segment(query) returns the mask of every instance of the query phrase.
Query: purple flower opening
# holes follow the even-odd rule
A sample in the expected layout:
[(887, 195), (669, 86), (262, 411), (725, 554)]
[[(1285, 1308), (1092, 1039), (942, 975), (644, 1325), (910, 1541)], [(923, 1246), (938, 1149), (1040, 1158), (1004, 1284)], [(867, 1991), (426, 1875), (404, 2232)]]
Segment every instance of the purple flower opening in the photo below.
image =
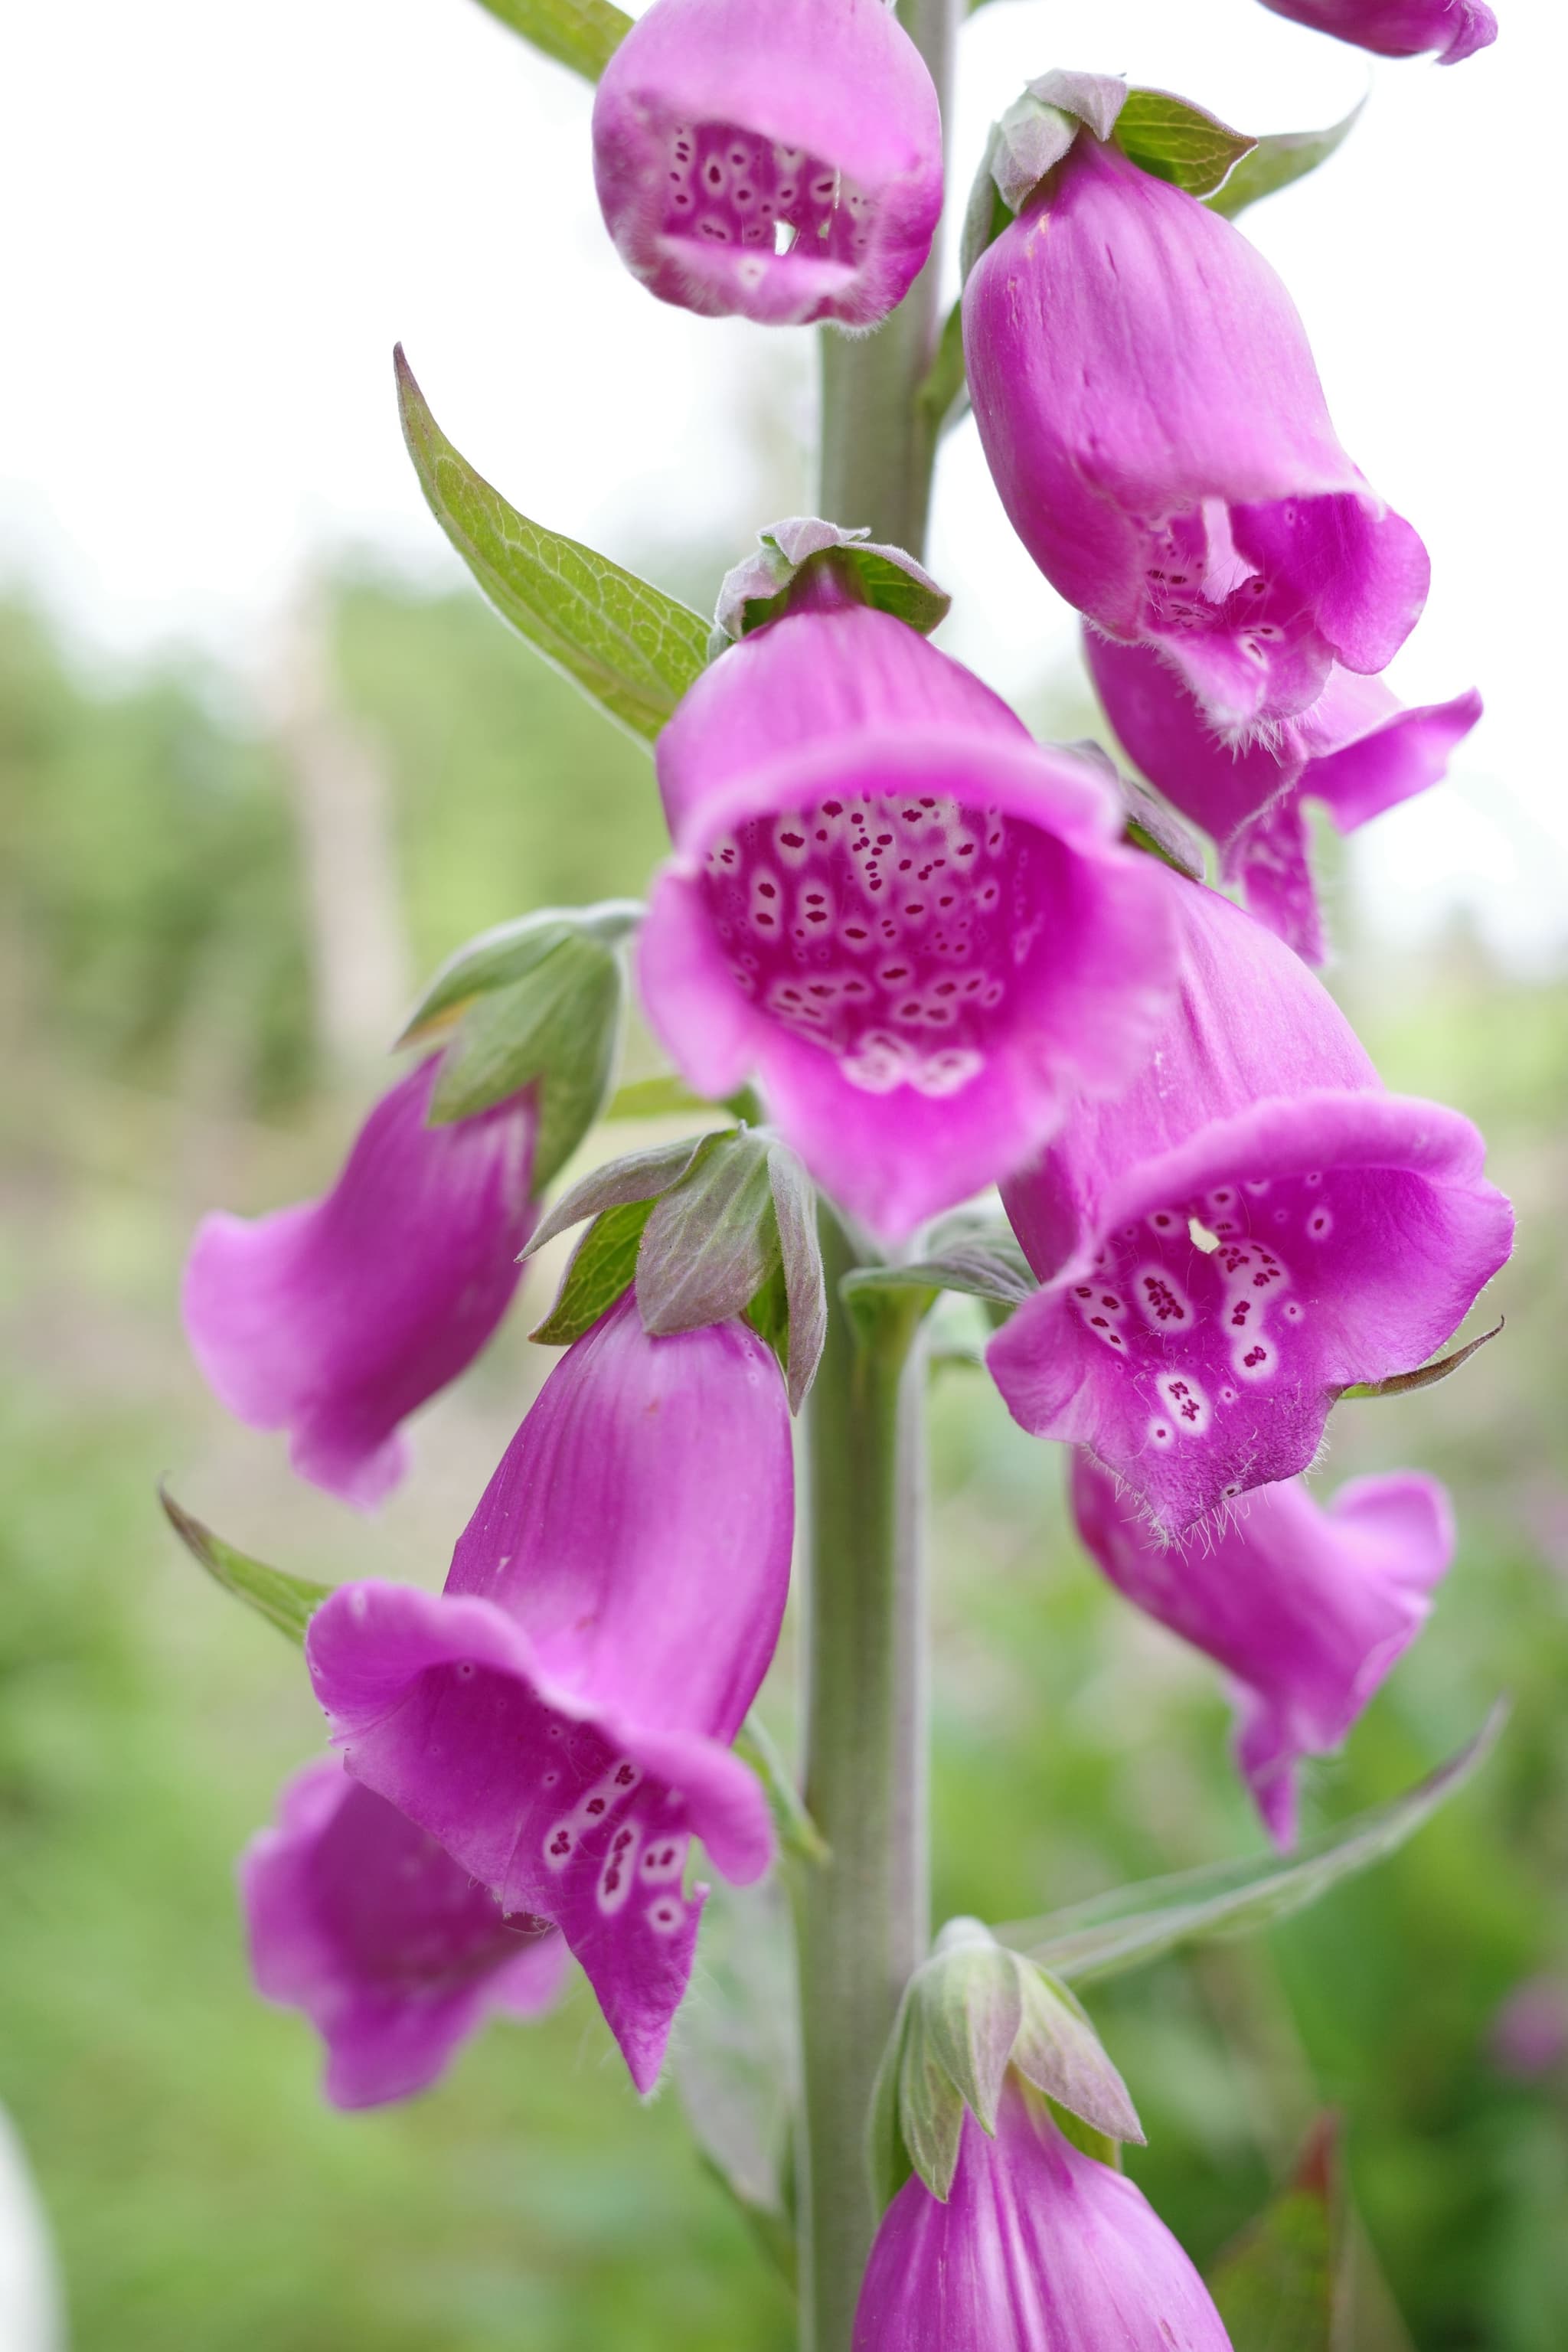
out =
[(741, 641), (693, 688), (660, 744), (660, 773), (676, 833), (676, 856), (657, 884), (639, 950), (641, 988), (651, 1021), (691, 1084), (720, 1097), (759, 1072), (772, 1117), (821, 1183), (851, 1212), (892, 1240), (1019, 1164), (1055, 1124), (1067, 1088), (1113, 1087), (1131, 1068), (1163, 1004), (1174, 962), (1172, 926), (1149, 860), (1121, 846), (1117, 797), (1098, 770), (1068, 752), (1041, 749), (980, 684), (889, 615), (854, 608), (792, 614)]
[(328, 2047), (324, 2095), (339, 2107), (357, 2108), (405, 2098), (430, 2086), (444, 2071), (460, 2043), (495, 2012), (533, 2016), (552, 2005), (560, 1991), (567, 1959), (563, 1939), (537, 1920), (504, 1917), (495, 1899), (427, 1833), (345, 1773), (339, 1759), (326, 1757), (303, 1769), (283, 1789), (278, 1825), (258, 1834), (241, 1860), (240, 1879), (256, 1981), (264, 1997), (304, 2011)]
[(1315, 702), (1335, 662), (1362, 674), (1383, 670), (1415, 624), (1427, 593), (1428, 561), (1416, 533), (1375, 496), (1336, 440), (1301, 324), (1277, 276), (1239, 231), (1185, 193), (1152, 177), (1084, 131), (1037, 199), (975, 263), (963, 298), (967, 373), (985, 456), (1010, 520), (1046, 577), (1101, 631), (1122, 643), (1156, 645), (1193, 688), (1218, 731), (1240, 740)]
[(1498, 28), (1496, 16), (1486, 0), (1263, 0), (1273, 12), (1384, 57), (1404, 58), (1436, 50), (1438, 63), (1450, 65), (1462, 61), (1496, 40)]
[(1080, 1105), (1045, 1157), (1003, 1188), (1007, 1212), (1042, 1287), (991, 1341), (987, 1361), (1014, 1417), (1035, 1434), (1079, 1444), (1128, 1485), (1159, 1530), (1176, 1536), (1248, 1489), (1292, 1476), (1312, 1464), (1337, 1391), (1417, 1366), (1450, 1336), (1510, 1251), (1512, 1213), (1482, 1173), (1484, 1145), (1469, 1121), (1436, 1104), (1388, 1095), (1331, 999), (1297, 957), (1219, 894), (1166, 877), (1183, 912), (1187, 970), (1178, 1007), (1133, 1084), (1112, 1103)]
[(787, 1405), (773, 1357), (746, 1327), (732, 1322), (668, 1339), (648, 1339), (629, 1295), (566, 1354), (522, 1424), (460, 1541), (443, 1595), (371, 1582), (343, 1587), (312, 1618), (306, 1650), (313, 1681), (352, 1774), (420, 1823), (513, 1915), (557, 1925), (586, 1972), (639, 2089), (651, 2088), (690, 1969), (704, 1889), (685, 1889), (688, 1847), (696, 1834), (724, 1875), (745, 1884), (767, 1867), (773, 1838), (760, 1783), (728, 1750), (773, 1654), (787, 1587), (794, 1511)]
[(1229, 2352), (1229, 2337), (1194, 2265), (1132, 2181), (1075, 2148), (1056, 2126), (1043, 2099), (1010, 2074), (1001, 2096), (994, 2140), (966, 2113), (952, 2192), (943, 2204), (916, 2174), (903, 2185), (881, 2221), (868, 2265), (856, 2317), (853, 2352)]
[(1443, 778), (1452, 751), (1481, 718), (1481, 699), (1473, 690), (1439, 705), (1405, 709), (1382, 681), (1335, 667), (1319, 701), (1250, 745), (1229, 745), (1213, 730), (1205, 709), (1159, 652), (1150, 646), (1121, 645), (1090, 629), (1085, 632), (1089, 669), (1117, 737), (1150, 782), (1220, 845), (1223, 877), (1244, 886), (1251, 910), (1311, 962), (1325, 959), (1321, 920), (1310, 867), (1302, 803), (1310, 798), (1325, 806), (1339, 831), (1347, 833)]
[(291, 1463), (300, 1475), (363, 1509), (378, 1505), (405, 1474), (407, 1452), (398, 1424), (465, 1369), (491, 1336), (519, 1284), (518, 1255), (536, 1219), (528, 1191), (536, 1123), (531, 1089), (470, 1119), (435, 1128), (424, 1123), (440, 1056), (423, 1062), (377, 1103), (362, 1128), (336, 1184), (323, 1198), (249, 1221), (218, 1212), (201, 1222), (186, 1265), (181, 1305), (188, 1340), (206, 1382), (228, 1411), (255, 1429), (289, 1431)]
[(598, 82), (594, 116), (595, 175), (605, 221), (627, 268), (660, 299), (711, 317), (737, 313), (768, 324), (831, 320), (859, 328), (876, 325), (901, 299), (927, 257), (942, 203), (941, 124), (934, 87), (917, 49), (881, 0), (775, 0), (764, 10), (742, 0), (657, 0), (622, 40)]
[(1213, 1658), (1238, 1685), (1237, 1761), (1272, 1840), (1284, 1848), (1296, 1838), (1298, 1761), (1337, 1748), (1426, 1620), (1434, 1590), (1451, 1562), (1456, 1537), (1448, 1497), (1437, 1481), (1409, 1471), (1351, 1481), (1323, 1507), (1299, 1480), (1261, 1487), (1229, 1512), (1216, 1528), (1174, 1546), (1161, 1540), (1135, 1499), (1081, 1452), (1072, 1466), (1072, 1500), (1080, 1536), (1103, 1572), (1130, 1601)]

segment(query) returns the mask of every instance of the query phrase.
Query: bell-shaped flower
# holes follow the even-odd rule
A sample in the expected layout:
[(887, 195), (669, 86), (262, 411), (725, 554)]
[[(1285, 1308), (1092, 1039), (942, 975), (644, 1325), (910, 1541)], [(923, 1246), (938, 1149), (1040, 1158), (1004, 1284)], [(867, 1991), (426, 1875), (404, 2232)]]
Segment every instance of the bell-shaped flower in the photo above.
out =
[(856, 328), (874, 327), (899, 303), (925, 262), (942, 206), (941, 119), (934, 86), (918, 49), (881, 0), (655, 0), (617, 47), (598, 81), (593, 121), (595, 184), (605, 223), (626, 268), (659, 299), (708, 316), (740, 314), (769, 325), (833, 320)]
[(693, 685), (658, 741), (658, 770), (676, 852), (656, 884), (639, 945), (639, 982), (649, 1019), (691, 1086), (717, 1099), (759, 1074), (772, 1120), (835, 1200), (889, 1241), (1018, 1167), (1053, 1129), (1069, 1090), (1113, 1088), (1133, 1067), (1173, 985), (1175, 944), (1155, 861), (1122, 845), (1118, 794), (1098, 766), (1070, 752), (1035, 745), (1016, 718), (979, 681), (895, 617), (856, 604), (821, 604), (770, 622), (726, 651)]
[(1225, 1515), (1216, 1527), (1173, 1544), (1160, 1539), (1133, 1496), (1080, 1451), (1073, 1462), (1072, 1501), (1079, 1534), (1105, 1575), (1133, 1603), (1214, 1659), (1234, 1680), (1237, 1696), (1237, 1759), (1272, 1840), (1287, 1847), (1296, 1837), (1298, 1759), (1329, 1752), (1341, 1743), (1429, 1614), (1432, 1591), (1450, 1565), (1456, 1538), (1448, 1496), (1436, 1480), (1410, 1471), (1357, 1479), (1342, 1487), (1325, 1509), (1298, 1479), (1258, 1488)]
[(535, 1220), (529, 1185), (536, 1123), (531, 1090), (458, 1123), (428, 1127), (425, 1118), (441, 1057), (419, 1065), (376, 1104), (361, 1129), (336, 1184), (324, 1197), (250, 1221), (218, 1212), (201, 1222), (184, 1271), (182, 1307), (187, 1338), (205, 1381), (226, 1409), (255, 1429), (289, 1431), (291, 1462), (300, 1475), (361, 1508), (377, 1505), (404, 1475), (407, 1454), (398, 1424), (466, 1368), (492, 1335), (519, 1283), (517, 1259)]
[(1428, 561), (1416, 533), (1373, 492), (1337, 442), (1301, 323), (1276, 273), (1238, 230), (1184, 191), (1154, 178), (1085, 130), (1022, 213), (975, 262), (963, 297), (966, 372), (984, 453), (1010, 520), (1047, 580), (1097, 627), (1122, 643), (1157, 646), (1187, 680), (1219, 732), (1240, 739), (1316, 701), (1335, 663), (1362, 674), (1382, 671), (1415, 625), (1427, 592)]
[(903, 2185), (883, 2217), (868, 2261), (856, 2317), (853, 2352), (1230, 2352), (1230, 2338), (1193, 2263), (1131, 2179), (1073, 2146), (1058, 2126), (1044, 2098), (1010, 2074), (1000, 2099), (994, 2138), (970, 2115), (964, 2120), (957, 2168), (947, 2201), (939, 2201), (917, 2173)]
[(240, 1880), (255, 1981), (265, 1997), (305, 2012), (327, 2046), (324, 2094), (334, 2105), (353, 2109), (402, 2099), (426, 2089), (440, 2076), (459, 2045), (493, 2013), (536, 2016), (555, 2001), (567, 1967), (563, 1940), (542, 1922), (503, 1916), (499, 1905), (430, 1835), (344, 1772), (340, 1759), (317, 1759), (285, 1785), (276, 1824), (255, 1837), (241, 1861)]
[(1213, 836), (1220, 846), (1222, 876), (1243, 886), (1251, 910), (1311, 962), (1325, 960), (1321, 919), (1310, 870), (1303, 803), (1310, 799), (1324, 806), (1338, 830), (1346, 834), (1443, 778), (1451, 754), (1481, 717), (1481, 698), (1473, 689), (1439, 705), (1405, 709), (1383, 681), (1335, 667), (1318, 702), (1246, 746), (1225, 742), (1175, 669), (1152, 646), (1121, 645), (1090, 629), (1085, 633), (1088, 667), (1112, 727), (1130, 756), (1169, 801)]
[(1450, 1336), (1510, 1251), (1512, 1221), (1508, 1201), (1484, 1179), (1482, 1138), (1460, 1114), (1434, 1103), (1389, 1094), (1334, 1002), (1300, 958), (1224, 897), (1162, 870), (1182, 913), (1185, 971), (1179, 1001), (1133, 1084), (1110, 1103), (1083, 1103), (1040, 1160), (1002, 1191), (1016, 1234), (1042, 1286), (992, 1339), (987, 1361), (1014, 1417), (1035, 1434), (1079, 1444), (1130, 1486), (1159, 1531), (1176, 1536), (1245, 1491), (1301, 1473), (1313, 1462), (1336, 1394), (1415, 1369)]
[(1463, 60), (1496, 40), (1498, 27), (1495, 15), (1485, 0), (1263, 0), (1273, 12), (1384, 57), (1405, 58), (1436, 50), (1438, 63), (1450, 65)]
[(458, 1545), (443, 1594), (373, 1581), (343, 1586), (312, 1617), (306, 1643), (312, 1680), (352, 1774), (430, 1832), (510, 1916), (556, 1925), (585, 1970), (639, 2089), (651, 2086), (690, 1969), (704, 1889), (685, 1887), (687, 1851), (695, 1833), (724, 1876), (746, 1884), (767, 1867), (770, 1823), (760, 1782), (729, 1750), (773, 1654), (787, 1588), (794, 1517), (788, 1409), (775, 1358), (750, 1328), (734, 1320), (665, 1339), (646, 1336), (630, 1293), (565, 1354), (524, 1420)]

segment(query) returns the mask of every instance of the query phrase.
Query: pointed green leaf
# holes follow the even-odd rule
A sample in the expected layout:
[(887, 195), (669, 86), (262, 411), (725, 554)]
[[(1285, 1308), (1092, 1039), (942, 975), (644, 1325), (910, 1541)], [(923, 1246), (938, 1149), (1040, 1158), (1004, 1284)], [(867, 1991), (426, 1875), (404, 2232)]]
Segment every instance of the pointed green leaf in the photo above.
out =
[(159, 1486), (159, 1498), (170, 1524), (194, 1557), (217, 1584), (245, 1602), (292, 1641), (301, 1644), (311, 1614), (334, 1590), (273, 1569), (235, 1549), (180, 1507), (165, 1487)]
[(919, 2000), (931, 2053), (987, 2133), (994, 2133), (997, 2106), (1009, 2059), (1024, 2014), (1024, 1979), (1027, 1965), (987, 1936), (939, 1954), (917, 1977)]
[(624, 983), (620, 961), (614, 950), (587, 938), (564, 938), (523, 978), (479, 995), (468, 1005), (444, 1055), (427, 1115), (431, 1124), (441, 1125), (474, 1116), (532, 1084), (538, 1085), (538, 1121), (530, 1181), (535, 1192), (546, 1186), (576, 1150), (608, 1095), (619, 1041)]
[(1364, 98), (1344, 119), (1324, 130), (1302, 133), (1272, 134), (1259, 138), (1250, 151), (1239, 160), (1220, 187), (1205, 199), (1211, 209), (1232, 220), (1248, 205), (1308, 174), (1335, 152), (1354, 126), (1365, 103)]
[(1022, 2000), (1019, 2025), (1011, 2058), (1021, 2074), (1093, 2131), (1116, 2143), (1144, 2143), (1138, 2116), (1120, 2074), (1106, 2053), (1089, 2017), (1068, 1988), (1037, 1967), (1026, 1964), (1021, 1973)]
[(1340, 2259), (1332, 2122), (1326, 2119), (1314, 2134), (1291, 2181), (1247, 2230), (1218, 2256), (1206, 2282), (1236, 2352), (1335, 2352), (1335, 2285)]
[(637, 900), (613, 900), (574, 908), (542, 908), (490, 929), (465, 943), (440, 966), (395, 1044), (401, 1048), (445, 1033), (457, 1016), (476, 996), (508, 986), (532, 971), (566, 940), (581, 937), (615, 948), (638, 925), (644, 910)]
[(768, 1166), (781, 1257), (779, 1271), (785, 1299), (784, 1366), (792, 1410), (798, 1412), (814, 1381), (826, 1338), (827, 1303), (814, 1187), (803, 1163), (790, 1148), (775, 1138), (769, 1146)]
[(1500, 1734), (1509, 1708), (1500, 1701), (1472, 1742), (1415, 1788), (1302, 1843), (1290, 1853), (1250, 1857), (1122, 1889), (1037, 1920), (996, 1928), (998, 1938), (1026, 1952), (1056, 1975), (1077, 1984), (1097, 1980), (1147, 1963), (1185, 1944), (1238, 1936), (1275, 1923), (1316, 1900), (1336, 1883), (1395, 1852), (1479, 1769)]
[(707, 660), (708, 625), (688, 607), (597, 553), (523, 517), (473, 469), (439, 430), (399, 346), (395, 357), (405, 438), (431, 509), (488, 598), (534, 647), (638, 739), (655, 737)]
[(779, 1262), (779, 1242), (769, 1174), (770, 1139), (765, 1131), (742, 1128), (704, 1137), (685, 1174), (658, 1199), (647, 1225), (637, 1260), (637, 1302), (645, 1330), (662, 1337), (693, 1329), (743, 1313)]
[(551, 1208), (531, 1236), (522, 1255), (525, 1258), (537, 1253), (544, 1244), (580, 1222), (632, 1202), (649, 1204), (683, 1174), (699, 1149), (702, 1139), (690, 1137), (620, 1157), (591, 1171)]
[(491, 15), (542, 52), (591, 81), (595, 81), (634, 21), (609, 0), (479, 0)]
[(1258, 145), (1255, 140), (1233, 130), (1205, 110), (1165, 90), (1131, 89), (1110, 134), (1123, 153), (1141, 169), (1200, 198), (1218, 191), (1234, 167)]
[(748, 1717), (734, 1742), (735, 1752), (756, 1772), (765, 1790), (776, 1835), (782, 1851), (796, 1859), (817, 1866), (830, 1859), (830, 1851), (804, 1803), (789, 1771), (761, 1720), (753, 1714)]
[(966, 2101), (941, 2063), (932, 2046), (922, 2003), (912, 2001), (905, 2028), (898, 2076), (899, 2126), (910, 2159), (932, 2194), (944, 2202), (949, 2196), (956, 2170)]
[(638, 1246), (653, 1204), (645, 1199), (610, 1207), (595, 1218), (574, 1252), (550, 1314), (530, 1335), (533, 1340), (544, 1345), (567, 1345), (585, 1333), (631, 1285), (636, 1276)]
[(928, 1307), (944, 1288), (1013, 1309), (1039, 1286), (1006, 1221), (984, 1212), (964, 1211), (941, 1222), (930, 1234), (928, 1255), (907, 1264), (858, 1268), (843, 1278), (842, 1292), (852, 1311), (877, 1293), (903, 1290), (924, 1294)]
[(1337, 1401), (1360, 1401), (1406, 1394), (1439, 1382), (1459, 1370), (1476, 1352), (1501, 1333), (1505, 1321), (1500, 1318), (1497, 1325), (1438, 1361), (1405, 1373), (1391, 1375), (1378, 1381), (1353, 1384), (1333, 1392)]

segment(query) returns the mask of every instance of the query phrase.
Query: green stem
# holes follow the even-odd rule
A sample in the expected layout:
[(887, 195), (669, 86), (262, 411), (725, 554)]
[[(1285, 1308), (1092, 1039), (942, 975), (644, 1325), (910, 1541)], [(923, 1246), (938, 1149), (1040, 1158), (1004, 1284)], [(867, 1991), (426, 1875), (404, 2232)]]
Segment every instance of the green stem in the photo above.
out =
[[(921, 557), (924, 547), (939, 421), (934, 410), (917, 397), (940, 341), (940, 253), (936, 248), (903, 301), (886, 322), (868, 337), (853, 338), (830, 329), (821, 331), (820, 513), (848, 527), (869, 525), (874, 538)], [(899, 15), (931, 73), (944, 117), (948, 113), (957, 22), (962, 12), (955, 0), (900, 0)]]
[(829, 1858), (803, 1872), (797, 1898), (805, 2098), (800, 2189), (802, 2341), (810, 2352), (848, 2352), (857, 2294), (877, 2221), (866, 2150), (872, 2082), (906, 1981), (929, 1949), (926, 1639), (921, 1545), (923, 1381), (918, 1294), (877, 1294), (864, 1323), (852, 1322), (837, 1292), (856, 1256), (827, 1211), (820, 1218), (832, 1320), (811, 1402), (808, 1425), (806, 1803)]

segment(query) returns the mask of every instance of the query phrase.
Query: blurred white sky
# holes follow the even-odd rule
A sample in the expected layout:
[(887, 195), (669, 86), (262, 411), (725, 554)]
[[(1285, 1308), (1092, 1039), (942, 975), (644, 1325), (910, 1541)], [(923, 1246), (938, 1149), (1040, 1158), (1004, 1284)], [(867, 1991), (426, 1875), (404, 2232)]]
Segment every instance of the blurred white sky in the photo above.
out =
[[(0, 215), (8, 224), (0, 455), (0, 574), (37, 586), (79, 641), (111, 655), (192, 640), (252, 670), (302, 569), (321, 552), (368, 544), (434, 581), (458, 572), (424, 507), (397, 436), (388, 353), (401, 336), (439, 419), (463, 451), (527, 512), (625, 557), (691, 532), (710, 543), (761, 522), (762, 466), (748, 442), (761, 404), (807, 427), (811, 361), (806, 334), (701, 322), (653, 302), (614, 261), (591, 194), (587, 88), (529, 52), (470, 0), (275, 0), (262, 12), (204, 0), (79, 0), (10, 12), (0, 102)], [(1180, 89), (1251, 131), (1314, 127), (1342, 115), (1372, 80), (1373, 100), (1348, 146), (1320, 173), (1247, 216), (1304, 312), (1342, 439), (1370, 478), (1424, 533), (1435, 562), (1429, 611), (1391, 675), (1411, 700), (1480, 685), (1489, 710), (1447, 783), (1359, 837), (1355, 882), (1386, 937), (1414, 940), (1468, 906), (1500, 954), (1535, 969), (1568, 957), (1568, 808), (1548, 625), (1554, 607), (1562, 448), (1560, 118), (1568, 41), (1557, 0), (1499, 0), (1502, 40), (1458, 69), (1379, 65), (1241, 0), (1099, 0), (1089, 12), (1041, 0), (997, 0), (967, 26), (949, 152), (955, 191), (968, 184), (989, 117), (1047, 65), (1086, 66)], [(959, 601), (942, 642), (1005, 691), (1024, 692), (1072, 649), (1071, 621), (1010, 536), (967, 425), (943, 456), (931, 564)]]

